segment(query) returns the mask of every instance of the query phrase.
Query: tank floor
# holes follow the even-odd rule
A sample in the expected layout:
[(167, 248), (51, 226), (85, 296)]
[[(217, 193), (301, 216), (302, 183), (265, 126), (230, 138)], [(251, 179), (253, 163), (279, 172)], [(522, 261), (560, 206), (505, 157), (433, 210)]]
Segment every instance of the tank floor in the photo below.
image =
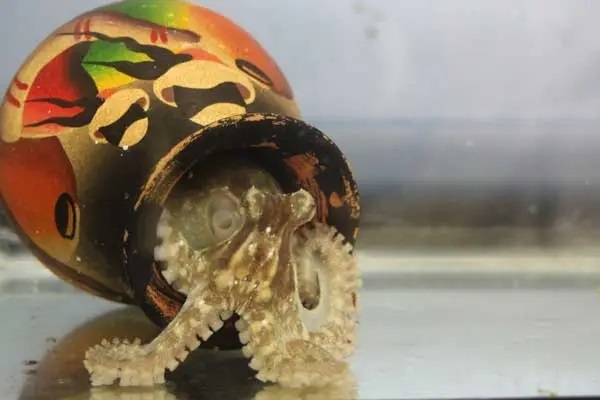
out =
[[(600, 294), (597, 276), (521, 270), (484, 273), (453, 273), (437, 268), (426, 273), (416, 263), (411, 270), (388, 268), (370, 270), (365, 266), (361, 324), (357, 353), (350, 361), (353, 374), (342, 387), (326, 389), (313, 398), (356, 398), (361, 399), (518, 397), (591, 395), (600, 393)], [(120, 306), (76, 292), (50, 277), (34, 275), (0, 281), (0, 398), (5, 399), (197, 399), (270, 399), (301, 398), (302, 393), (263, 385), (254, 379), (245, 359), (238, 352), (198, 351), (175, 373), (167, 376), (170, 383), (165, 387), (149, 389), (90, 389), (82, 361), (84, 351), (103, 337), (122, 336), (124, 332), (149, 339), (156, 331), (136, 309)]]

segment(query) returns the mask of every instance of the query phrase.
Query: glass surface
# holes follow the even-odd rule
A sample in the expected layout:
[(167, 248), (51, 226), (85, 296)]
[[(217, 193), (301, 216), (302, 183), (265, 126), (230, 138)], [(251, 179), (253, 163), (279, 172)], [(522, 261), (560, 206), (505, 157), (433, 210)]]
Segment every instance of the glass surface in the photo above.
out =
[[(352, 375), (340, 392), (300, 393), (262, 385), (253, 379), (246, 360), (234, 352), (200, 352), (172, 377), (172, 385), (146, 394), (152, 398), (296, 398), (309, 395), (360, 399), (591, 396), (599, 393), (600, 319), (600, 135), (597, 55), (600, 44), (597, 19), (600, 3), (585, 1), (373, 0), (285, 1), (277, 0), (223, 2), (208, 0), (199, 3), (224, 13), (252, 33), (277, 60), (294, 89), (306, 121), (328, 133), (346, 155), (358, 179), (363, 214), (357, 252), (364, 281), (358, 353), (350, 360)], [(0, 317), (0, 394), (7, 399), (103, 399), (136, 398), (135, 391), (90, 390), (81, 361), (82, 351), (104, 334), (137, 333), (151, 337), (155, 332), (141, 313), (78, 292), (57, 280), (28, 254), (4, 220), (0, 235)], [(2, 59), (0, 85), (7, 85), (23, 60), (50, 31), (69, 19), (106, 1), (20, 1), (4, 5), (0, 28)]]

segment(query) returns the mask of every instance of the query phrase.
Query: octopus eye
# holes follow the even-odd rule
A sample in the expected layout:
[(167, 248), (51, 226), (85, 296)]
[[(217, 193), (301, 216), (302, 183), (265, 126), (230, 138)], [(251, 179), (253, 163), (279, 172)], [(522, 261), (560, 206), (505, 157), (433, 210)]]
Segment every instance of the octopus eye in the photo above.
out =
[(63, 238), (71, 240), (75, 237), (77, 224), (77, 216), (75, 203), (71, 196), (67, 193), (64, 193), (59, 196), (55, 204), (55, 221), (58, 232)]
[(210, 193), (202, 193), (194, 194), (189, 192), (185, 193), (181, 197), (171, 199), (169, 209), (169, 221), (164, 220), (164, 223), (179, 231), (190, 247), (197, 250), (206, 249), (229, 239), (238, 232), (244, 223), (244, 219), (238, 199), (228, 191), (220, 190)]
[(236, 233), (241, 226), (243, 221), (242, 215), (240, 212), (240, 204), (234, 197), (227, 194), (219, 194), (210, 200), (207, 219), (211, 233), (216, 241), (220, 242), (228, 239)]
[(272, 79), (270, 79), (268, 75), (255, 65), (254, 64), (242, 59), (236, 59), (236, 65), (239, 69), (252, 78), (270, 87), (274, 86)]

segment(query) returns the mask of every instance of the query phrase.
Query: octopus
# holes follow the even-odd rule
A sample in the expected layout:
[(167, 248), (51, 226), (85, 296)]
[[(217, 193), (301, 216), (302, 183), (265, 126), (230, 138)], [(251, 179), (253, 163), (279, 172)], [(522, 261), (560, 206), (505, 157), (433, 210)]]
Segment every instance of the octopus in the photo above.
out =
[(355, 350), (358, 321), (358, 297), (361, 281), (352, 247), (333, 227), (315, 220), (316, 200), (305, 189), (285, 194), (269, 173), (254, 164), (242, 161), (226, 162), (225, 168), (186, 175), (174, 188), (165, 203), (157, 228), (157, 245), (153, 253), (167, 283), (186, 297), (182, 308), (165, 329), (149, 343), (116, 339), (106, 339), (88, 350), (84, 362), (93, 386), (105, 386), (117, 383), (122, 386), (151, 386), (165, 383), (165, 371), (173, 371), (234, 314), (240, 316), (235, 325), (246, 357), (258, 380), (292, 388), (329, 385), (348, 372), (347, 360)]

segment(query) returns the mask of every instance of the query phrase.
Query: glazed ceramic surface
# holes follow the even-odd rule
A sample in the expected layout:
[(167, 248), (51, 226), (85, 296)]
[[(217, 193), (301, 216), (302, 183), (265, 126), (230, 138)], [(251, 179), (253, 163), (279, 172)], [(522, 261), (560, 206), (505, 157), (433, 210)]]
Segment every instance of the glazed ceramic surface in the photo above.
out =
[(353, 244), (358, 234), (359, 204), (356, 184), (343, 154), (322, 132), (303, 123), (289, 83), (268, 53), (249, 34), (228, 19), (204, 7), (171, 0), (128, 0), (101, 7), (73, 19), (48, 36), (31, 54), (14, 77), (0, 110), (0, 195), (18, 234), (48, 268), (65, 280), (89, 292), (119, 302), (138, 303), (157, 324), (165, 325), (177, 312), (183, 301), (182, 296), (169, 288), (156, 272), (152, 257), (158, 212), (174, 183), (191, 167), (202, 168), (204, 160), (221, 151), (238, 151), (256, 160), (275, 176), (286, 192), (306, 188), (317, 201), (316, 219), (336, 227)]

